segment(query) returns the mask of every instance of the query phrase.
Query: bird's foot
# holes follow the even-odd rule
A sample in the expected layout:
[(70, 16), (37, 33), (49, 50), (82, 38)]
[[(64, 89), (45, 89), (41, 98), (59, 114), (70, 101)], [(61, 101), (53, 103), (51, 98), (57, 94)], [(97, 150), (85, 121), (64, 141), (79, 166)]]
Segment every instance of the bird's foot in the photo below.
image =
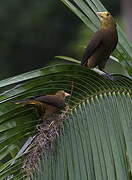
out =
[(114, 79), (114, 77), (112, 75), (105, 72), (106, 73), (102, 74), (104, 76), (108, 78), (113, 81)]

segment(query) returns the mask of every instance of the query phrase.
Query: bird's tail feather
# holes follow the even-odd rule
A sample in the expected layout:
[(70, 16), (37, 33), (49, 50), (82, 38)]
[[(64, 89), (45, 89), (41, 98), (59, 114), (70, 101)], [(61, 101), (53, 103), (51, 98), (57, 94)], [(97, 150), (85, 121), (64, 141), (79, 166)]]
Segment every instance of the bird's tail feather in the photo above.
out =
[(24, 99), (26, 100), (20, 100), (12, 102), (15, 104), (21, 104), (26, 105), (31, 104), (33, 105), (36, 104), (40, 103), (34, 100), (28, 99)]
[(14, 101), (11, 103), (18, 104), (23, 104), (27, 103), (27, 100), (16, 100), (18, 101)]

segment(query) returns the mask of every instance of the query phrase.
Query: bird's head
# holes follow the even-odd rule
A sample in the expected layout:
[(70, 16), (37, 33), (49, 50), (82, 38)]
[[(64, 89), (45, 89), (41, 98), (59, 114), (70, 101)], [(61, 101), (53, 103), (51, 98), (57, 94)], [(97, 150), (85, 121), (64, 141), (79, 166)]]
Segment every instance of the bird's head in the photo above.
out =
[(99, 18), (101, 22), (101, 27), (104, 28), (116, 28), (116, 23), (114, 19), (110, 13), (108, 12), (98, 12), (96, 13)]
[(56, 94), (58, 96), (64, 99), (69, 96), (71, 95), (63, 90), (59, 90), (61, 91), (57, 91)]

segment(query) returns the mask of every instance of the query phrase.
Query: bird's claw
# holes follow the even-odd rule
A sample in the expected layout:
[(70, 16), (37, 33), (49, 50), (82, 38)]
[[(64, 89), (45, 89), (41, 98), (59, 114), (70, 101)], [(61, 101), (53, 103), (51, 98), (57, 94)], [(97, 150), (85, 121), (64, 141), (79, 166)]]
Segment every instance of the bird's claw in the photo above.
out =
[(113, 81), (114, 79), (114, 78), (111, 74), (105, 73), (103, 74), (102, 75), (108, 78)]

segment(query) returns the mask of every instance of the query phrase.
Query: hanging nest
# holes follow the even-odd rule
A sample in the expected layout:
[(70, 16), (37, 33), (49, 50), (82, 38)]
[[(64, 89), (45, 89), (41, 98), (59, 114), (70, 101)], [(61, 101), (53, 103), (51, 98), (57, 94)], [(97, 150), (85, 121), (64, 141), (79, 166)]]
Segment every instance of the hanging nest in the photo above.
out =
[(27, 176), (31, 176), (34, 171), (38, 169), (37, 167), (37, 163), (40, 157), (40, 156), (43, 152), (51, 149), (53, 145), (53, 143), (58, 136), (59, 136), (60, 132), (60, 128), (66, 118), (69, 111), (69, 107), (66, 107), (64, 111), (63, 110), (61, 114), (55, 114), (48, 118), (43, 122), (35, 127), (37, 131), (35, 137), (31, 145), (30, 144), (30, 149), (28, 153), (24, 158), (24, 161), (22, 166), (22, 170)]

